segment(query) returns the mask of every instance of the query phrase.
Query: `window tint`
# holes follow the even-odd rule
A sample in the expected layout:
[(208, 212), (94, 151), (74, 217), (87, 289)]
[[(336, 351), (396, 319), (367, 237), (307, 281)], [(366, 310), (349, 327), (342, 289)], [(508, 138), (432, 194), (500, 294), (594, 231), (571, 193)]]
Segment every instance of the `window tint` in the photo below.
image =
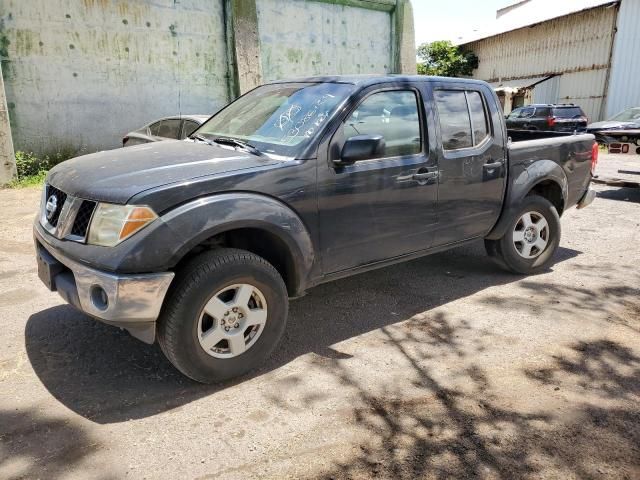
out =
[(467, 98), (471, 115), (474, 145), (477, 145), (483, 141), (488, 135), (488, 123), (483, 100), (480, 93), (475, 91), (467, 91)]
[(385, 142), (385, 153), (380, 157), (387, 157), (416, 154), (422, 150), (420, 124), (416, 94), (411, 91), (386, 91), (371, 95), (363, 101), (345, 122), (344, 129), (345, 139), (361, 134), (383, 135)]
[(439, 116), (442, 141), (443, 148), (446, 150), (453, 150), (472, 146), (471, 126), (465, 93), (464, 91), (458, 91), (436, 90), (434, 93)]
[(189, 120), (185, 120), (183, 124), (183, 132), (181, 136), (181, 140), (187, 137), (193, 133), (198, 127), (199, 125), (197, 122)]
[(165, 119), (160, 122), (160, 125), (155, 135), (166, 138), (179, 139), (180, 119)]
[(151, 125), (150, 125), (149, 129), (151, 135), (157, 136), (160, 127), (161, 121), (159, 121), (155, 123)]
[(535, 109), (532, 107), (528, 107), (530, 108), (523, 108), (521, 114), (520, 113), (520, 118), (529, 118), (534, 116)]
[(509, 118), (514, 119), (514, 118), (518, 118), (522, 110), (521, 108), (517, 108), (513, 110), (512, 110), (509, 115)]
[(561, 107), (559, 108), (554, 108), (553, 113), (554, 116), (562, 118), (572, 118), (581, 116), (585, 116), (580, 107)]

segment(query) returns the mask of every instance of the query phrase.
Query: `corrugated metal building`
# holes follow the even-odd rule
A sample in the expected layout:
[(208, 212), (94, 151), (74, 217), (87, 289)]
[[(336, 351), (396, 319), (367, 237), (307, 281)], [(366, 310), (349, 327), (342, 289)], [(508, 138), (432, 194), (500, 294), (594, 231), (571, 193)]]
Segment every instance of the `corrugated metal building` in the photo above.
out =
[(507, 113), (515, 106), (532, 103), (574, 103), (580, 105), (593, 121), (606, 118), (627, 107), (640, 105), (640, 62), (633, 58), (640, 50), (640, 0), (575, 0), (571, 1), (545, 0), (525, 0), (498, 10), (495, 23), (487, 30), (457, 42), (473, 51), (479, 58), (479, 67), (474, 72), (473, 77), (488, 81), (497, 89)]

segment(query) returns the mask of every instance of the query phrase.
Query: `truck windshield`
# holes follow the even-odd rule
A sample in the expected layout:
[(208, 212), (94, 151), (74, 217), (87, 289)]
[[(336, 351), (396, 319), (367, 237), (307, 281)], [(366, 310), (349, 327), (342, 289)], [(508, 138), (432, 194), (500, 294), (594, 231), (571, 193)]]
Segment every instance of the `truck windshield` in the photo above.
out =
[(220, 137), (233, 138), (250, 144), (262, 152), (285, 156), (294, 156), (300, 152), (354, 89), (354, 85), (333, 83), (288, 83), (264, 85), (243, 96), (220, 111), (193, 133), (212, 140)]

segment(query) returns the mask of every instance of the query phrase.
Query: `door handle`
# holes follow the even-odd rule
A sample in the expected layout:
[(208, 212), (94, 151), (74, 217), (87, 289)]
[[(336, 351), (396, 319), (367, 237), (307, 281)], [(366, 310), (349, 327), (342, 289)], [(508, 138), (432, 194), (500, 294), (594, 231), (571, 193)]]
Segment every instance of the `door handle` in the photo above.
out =
[(498, 162), (494, 162), (483, 164), (484, 168), (490, 169), (502, 167), (503, 163), (502, 161), (496, 161)]

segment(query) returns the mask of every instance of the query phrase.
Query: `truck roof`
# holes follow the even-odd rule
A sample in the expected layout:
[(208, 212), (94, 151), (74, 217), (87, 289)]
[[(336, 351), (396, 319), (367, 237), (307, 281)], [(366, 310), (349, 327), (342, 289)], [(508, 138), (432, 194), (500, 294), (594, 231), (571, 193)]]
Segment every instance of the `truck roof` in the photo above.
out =
[(438, 81), (475, 84), (487, 84), (483, 81), (467, 78), (439, 77), (435, 76), (388, 74), (384, 75), (372, 74), (360, 74), (356, 75), (341, 75), (319, 76), (283, 79), (270, 82), (268, 83), (337, 83), (352, 84), (360, 86), (365, 86), (388, 82), (423, 82)]

